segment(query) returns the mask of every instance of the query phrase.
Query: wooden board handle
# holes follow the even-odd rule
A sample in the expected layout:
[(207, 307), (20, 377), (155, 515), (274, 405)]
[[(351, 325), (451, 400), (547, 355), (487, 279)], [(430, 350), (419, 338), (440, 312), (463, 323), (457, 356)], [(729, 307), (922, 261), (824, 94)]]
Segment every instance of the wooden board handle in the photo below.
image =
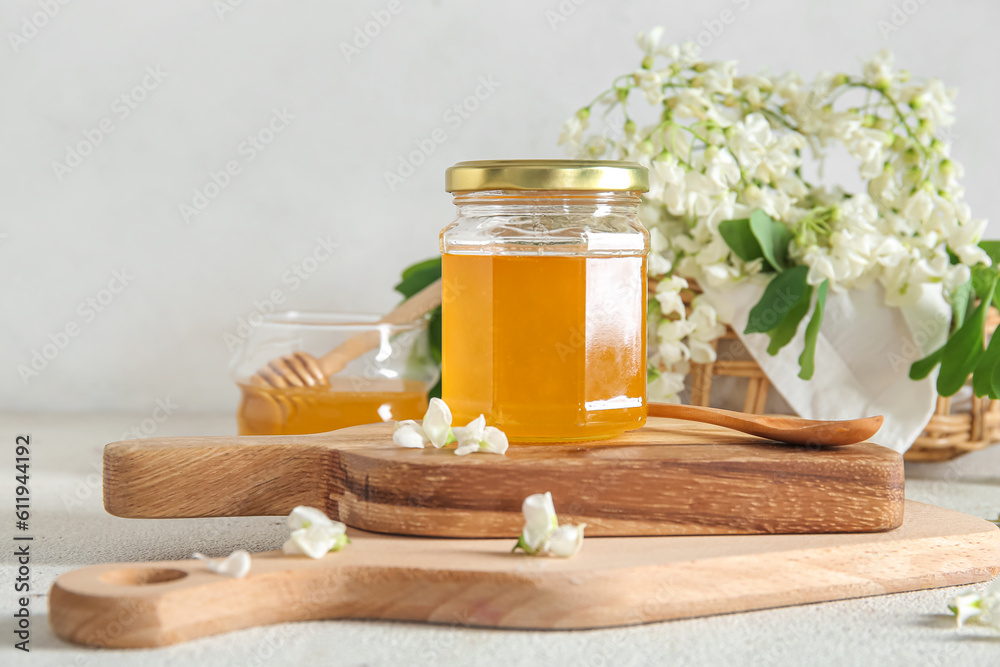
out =
[(156, 438), (113, 442), (104, 448), (104, 505), (109, 514), (126, 518), (175, 518), (284, 515), (297, 505), (309, 505), (329, 510), (335, 508), (336, 502), (330, 498), (331, 467), (336, 465), (337, 452), (319, 444), (309, 444), (308, 436), (219, 437)]
[(99, 565), (75, 570), (61, 576), (52, 587), (49, 597), (49, 622), (56, 634), (65, 640), (90, 646), (128, 648), (163, 646), (203, 636), (249, 627), (285, 622), (347, 617), (351, 609), (363, 605), (363, 600), (344, 587), (351, 575), (329, 565), (333, 555), (319, 562), (303, 557), (287, 557), (277, 551), (252, 555), (252, 573), (241, 580), (210, 573), (202, 560)]

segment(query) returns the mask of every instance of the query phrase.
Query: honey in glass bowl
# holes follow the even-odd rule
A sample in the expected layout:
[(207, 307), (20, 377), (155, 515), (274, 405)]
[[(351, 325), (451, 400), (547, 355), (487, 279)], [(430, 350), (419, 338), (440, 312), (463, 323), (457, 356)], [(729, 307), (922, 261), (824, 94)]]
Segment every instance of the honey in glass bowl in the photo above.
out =
[(460, 425), (483, 413), (488, 423), (497, 425), (514, 441), (556, 441), (612, 438), (644, 424), (646, 417), (646, 260), (649, 236), (637, 218), (641, 191), (646, 190), (646, 170), (638, 164), (608, 161), (528, 160), (460, 163), (448, 170), (447, 187), (454, 194), (459, 216), (441, 234), (443, 297), (443, 397)]
[[(289, 312), (267, 315), (233, 359), (233, 375), (241, 394), (236, 416), (240, 435), (274, 435), (319, 433), (362, 424), (422, 418), (428, 403), (428, 391), (437, 380), (437, 370), (429, 352), (426, 320), (401, 324), (377, 323), (378, 316)], [(340, 371), (329, 377), (327, 385), (273, 387), (256, 374), (271, 361), (300, 351), (319, 357), (360, 333), (377, 339), (378, 343), (371, 351), (351, 361)]]

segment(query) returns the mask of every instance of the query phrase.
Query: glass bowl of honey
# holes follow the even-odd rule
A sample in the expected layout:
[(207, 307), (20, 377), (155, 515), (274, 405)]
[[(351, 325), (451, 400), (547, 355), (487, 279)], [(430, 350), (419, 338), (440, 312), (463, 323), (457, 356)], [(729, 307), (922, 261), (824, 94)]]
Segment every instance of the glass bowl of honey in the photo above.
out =
[[(231, 373), (241, 393), (237, 416), (240, 435), (270, 435), (319, 433), (361, 424), (421, 418), (427, 407), (428, 393), (438, 379), (437, 365), (431, 356), (426, 319), (399, 324), (381, 323), (378, 315), (292, 311), (267, 315), (232, 359)], [(331, 352), (352, 349), (351, 354), (329, 374), (317, 369), (330, 367)], [(313, 370), (311, 374), (305, 372), (306, 365)]]

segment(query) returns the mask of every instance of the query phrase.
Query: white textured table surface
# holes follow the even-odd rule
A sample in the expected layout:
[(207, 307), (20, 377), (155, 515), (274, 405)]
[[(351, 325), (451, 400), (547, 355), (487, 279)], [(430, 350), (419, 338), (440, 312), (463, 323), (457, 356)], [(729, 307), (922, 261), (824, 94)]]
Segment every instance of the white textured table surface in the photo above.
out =
[[(722, 616), (595, 631), (509, 631), (385, 622), (333, 621), (290, 624), (241, 631), (161, 649), (120, 651), (86, 649), (59, 641), (47, 628), (46, 595), (55, 577), (68, 570), (96, 563), (188, 558), (195, 551), (222, 556), (240, 547), (255, 551), (279, 548), (286, 536), (283, 518), (172, 520), (124, 520), (105, 514), (101, 499), (100, 476), (102, 446), (136, 427), (161, 435), (234, 434), (232, 416), (189, 417), (178, 414), (157, 425), (145, 415), (60, 416), (37, 414), (0, 414), (5, 455), (0, 494), (3, 541), (0, 664), (96, 666), (133, 665), (417, 665), (464, 665), (571, 664), (584, 666), (665, 664), (676, 665), (730, 664), (792, 665), (807, 664), (866, 665), (961, 664), (988, 665), (1000, 663), (1000, 632), (970, 627), (957, 632), (945, 606), (960, 589), (950, 588)], [(906, 465), (907, 497), (995, 520), (1000, 509), (1000, 446), (945, 464)], [(14, 649), (13, 616), (19, 594), (14, 592), (14, 440), (23, 432), (31, 435), (31, 569), (31, 655)]]

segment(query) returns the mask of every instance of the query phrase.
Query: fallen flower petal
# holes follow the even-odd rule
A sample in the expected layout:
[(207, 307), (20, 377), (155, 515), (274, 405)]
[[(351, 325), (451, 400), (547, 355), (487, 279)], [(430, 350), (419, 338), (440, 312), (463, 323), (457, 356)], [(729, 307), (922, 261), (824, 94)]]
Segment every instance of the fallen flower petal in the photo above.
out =
[(568, 558), (574, 556), (581, 549), (584, 536), (584, 529), (586, 524), (580, 524), (578, 525), (563, 525), (558, 527), (552, 534), (543, 548), (543, 551), (555, 556)]
[(346, 527), (343, 523), (329, 519), (321, 510), (306, 506), (298, 506), (289, 515), (288, 524), (292, 531), (289, 539), (283, 546), (284, 553), (290, 555), (305, 555), (318, 560), (331, 551), (338, 551), (351, 541), (346, 535)]
[(194, 553), (193, 557), (206, 562), (206, 569), (214, 573), (235, 578), (244, 578), (249, 571), (251, 566), (251, 556), (246, 550), (237, 550), (232, 553), (226, 558), (219, 560), (210, 558), (200, 553)]
[(407, 420), (396, 423), (393, 433), (393, 441), (397, 446), (405, 448), (424, 448), (425, 445), (430, 443), (430, 439), (427, 436), (422, 427), (413, 420)]
[(444, 401), (438, 398), (431, 398), (429, 405), (424, 417), (422, 425), (423, 430), (430, 443), (436, 448), (441, 448), (452, 439), (452, 414), (450, 409)]

